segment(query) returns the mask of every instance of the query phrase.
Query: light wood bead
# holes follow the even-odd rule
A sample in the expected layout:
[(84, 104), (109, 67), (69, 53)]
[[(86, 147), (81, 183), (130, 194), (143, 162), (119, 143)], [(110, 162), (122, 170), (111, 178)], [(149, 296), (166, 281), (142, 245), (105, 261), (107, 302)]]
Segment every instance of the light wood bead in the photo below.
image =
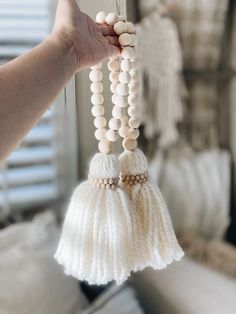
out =
[(116, 88), (117, 84), (118, 83), (111, 83), (110, 88), (111, 92), (114, 93), (115, 93)]
[(132, 69), (132, 64), (130, 60), (128, 59), (124, 59), (123, 61), (122, 59), (120, 66), (121, 70), (125, 72), (125, 71), (128, 72)]
[(136, 82), (134, 82), (130, 84), (129, 87), (129, 94), (134, 94), (138, 93), (139, 89), (139, 84)]
[(91, 103), (94, 105), (102, 105), (104, 102), (104, 98), (102, 94), (93, 94), (91, 97)]
[(113, 108), (112, 113), (113, 117), (117, 119), (120, 119), (125, 116), (126, 113), (125, 108), (122, 108), (115, 105)]
[(109, 71), (111, 71), (116, 72), (120, 70), (120, 64), (118, 60), (114, 59), (112, 61), (111, 59), (108, 63), (108, 67)]
[(120, 120), (116, 118), (112, 118), (109, 122), (109, 127), (111, 130), (115, 130), (115, 131), (119, 130), (119, 129), (121, 126), (121, 122)]
[(128, 106), (128, 98), (127, 96), (117, 95), (115, 102), (115, 106), (116, 105), (119, 107), (124, 108)]
[(105, 11), (101, 11), (97, 13), (96, 17), (96, 21), (97, 23), (101, 23), (101, 24), (105, 22), (106, 22), (106, 15)]
[(91, 66), (91, 70), (100, 70), (102, 67), (102, 63), (98, 63), (100, 64), (97, 64), (93, 66)]
[(131, 77), (129, 73), (130, 72), (123, 71), (125, 72), (121, 72), (119, 75), (119, 79), (120, 83), (125, 84), (129, 84), (131, 79)]
[(140, 124), (140, 123), (139, 119), (135, 118), (133, 118), (133, 117), (129, 119), (129, 126), (131, 129), (135, 129), (139, 128)]
[(123, 21), (118, 21), (118, 22), (114, 24), (114, 30), (117, 35), (120, 35), (127, 32), (128, 30), (127, 23)]
[(115, 13), (112, 12), (110, 13), (106, 16), (106, 23), (109, 25), (113, 26), (116, 22), (118, 17), (117, 16)]
[(128, 124), (129, 119), (127, 115), (125, 115), (120, 119), (121, 121), (121, 125), (123, 126), (127, 126)]
[(137, 60), (133, 60), (132, 59), (131, 64), (132, 71), (137, 71), (138, 69), (138, 61)]
[(120, 127), (119, 131), (119, 135), (123, 138), (127, 137), (128, 133), (130, 129), (127, 125), (124, 125)]
[(105, 111), (104, 107), (100, 105), (95, 105), (97, 106), (93, 106), (91, 110), (93, 116), (96, 117), (100, 117), (104, 115)]
[(90, 87), (92, 93), (102, 93), (103, 91), (103, 84), (100, 82), (92, 82), (91, 86)]
[(113, 94), (111, 98), (112, 103), (115, 104), (116, 104), (117, 96), (117, 94)]
[(133, 23), (129, 22), (126, 23), (127, 29), (127, 31), (132, 34), (136, 33), (135, 32), (135, 27)]
[(112, 149), (112, 144), (109, 140), (105, 139), (104, 139), (100, 141), (98, 147), (100, 152), (104, 154), (108, 154), (111, 153)]
[(125, 96), (129, 94), (129, 86), (125, 84), (119, 83), (116, 88), (116, 92), (118, 95)]
[(138, 103), (138, 96), (134, 94), (132, 94), (128, 96), (128, 102), (130, 106), (136, 106)]
[(107, 130), (104, 128), (99, 128), (101, 129), (97, 129), (95, 132), (95, 138), (100, 141), (106, 138), (106, 134)]
[(103, 117), (96, 117), (94, 120), (94, 124), (96, 128), (101, 129), (101, 128), (105, 128), (106, 124), (106, 119)]
[(103, 75), (101, 71), (99, 70), (92, 70), (89, 75), (90, 80), (93, 82), (98, 82), (102, 81), (103, 77)]
[(137, 129), (129, 129), (129, 131), (127, 135), (127, 138), (135, 140), (138, 139), (138, 138), (140, 134), (139, 130)]
[(131, 117), (139, 117), (139, 111), (137, 106), (130, 106), (128, 109), (128, 115)]
[(118, 40), (119, 40), (120, 45), (125, 47), (126, 46), (132, 46), (133, 44), (133, 35), (128, 33), (124, 33), (120, 35)]
[(133, 81), (138, 81), (139, 78), (138, 75), (137, 71), (131, 70), (130, 73), (131, 77)]
[(125, 150), (132, 151), (136, 149), (137, 147), (137, 140), (130, 139), (128, 138), (124, 138), (123, 142), (122, 143), (123, 146)]
[(119, 81), (119, 72), (112, 72), (109, 74), (109, 78), (112, 83), (118, 83)]
[(118, 140), (119, 136), (118, 132), (114, 130), (109, 129), (106, 134), (107, 141), (108, 140), (111, 142), (116, 142)]
[(135, 58), (135, 49), (132, 47), (131, 47), (127, 46), (129, 47), (124, 47), (122, 50), (121, 55), (123, 59), (131, 59)]

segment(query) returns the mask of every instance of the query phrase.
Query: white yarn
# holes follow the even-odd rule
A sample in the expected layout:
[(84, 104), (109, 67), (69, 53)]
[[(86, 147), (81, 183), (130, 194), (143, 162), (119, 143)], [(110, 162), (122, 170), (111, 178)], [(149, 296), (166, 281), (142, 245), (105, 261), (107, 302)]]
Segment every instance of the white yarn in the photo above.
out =
[[(105, 284), (114, 279), (118, 285), (126, 280), (134, 268), (133, 245), (133, 222), (131, 206), (130, 202), (124, 191), (118, 187), (114, 190), (110, 189), (108, 190), (94, 187), (88, 180), (77, 187), (72, 197), (63, 227), (63, 231), (55, 257), (60, 264), (64, 265), (66, 273), (75, 277), (81, 280), (85, 280), (90, 284)], [(89, 174), (93, 177), (102, 178), (106, 178), (117, 177), (119, 172), (118, 159), (115, 155), (107, 155), (99, 153), (95, 155), (91, 162)]]
[[(148, 266), (151, 266), (155, 269), (161, 269), (165, 267), (174, 260), (179, 260), (183, 257), (183, 252), (176, 239), (166, 205), (157, 186), (154, 186), (149, 180), (143, 184), (137, 184), (132, 186), (124, 185), (135, 207), (134, 214), (134, 218), (135, 220), (133, 224), (136, 229), (133, 230), (134, 234), (134, 238), (135, 270), (141, 270)], [(147, 160), (144, 154), (138, 148), (132, 152), (125, 151), (120, 157), (121, 173), (123, 175), (135, 175), (147, 172), (148, 168)]]

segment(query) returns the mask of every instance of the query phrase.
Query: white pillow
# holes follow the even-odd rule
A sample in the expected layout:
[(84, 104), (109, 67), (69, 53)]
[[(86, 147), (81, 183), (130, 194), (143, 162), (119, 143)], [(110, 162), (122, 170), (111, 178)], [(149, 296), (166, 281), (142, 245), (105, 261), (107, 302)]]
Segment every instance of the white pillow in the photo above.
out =
[(61, 268), (56, 262), (53, 256), (55, 251), (58, 239), (58, 232), (53, 214), (49, 212), (40, 215), (35, 218), (32, 223), (19, 223), (2, 230), (0, 234), (0, 313), (9, 314), (70, 314), (79, 313), (81, 295), (79, 290), (78, 281), (66, 276)]

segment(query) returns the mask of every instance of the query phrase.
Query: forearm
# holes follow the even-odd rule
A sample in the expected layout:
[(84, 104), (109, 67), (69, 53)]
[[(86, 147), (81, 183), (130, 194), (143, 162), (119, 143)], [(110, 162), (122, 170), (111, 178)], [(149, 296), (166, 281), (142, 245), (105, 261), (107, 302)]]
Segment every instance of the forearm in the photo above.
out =
[(59, 92), (76, 71), (77, 62), (76, 58), (76, 54), (72, 51), (72, 47), (63, 46), (52, 37), (51, 37), (35, 48), (30, 52), (1, 67), (0, 68), (0, 162), (7, 156), (14, 147), (18, 145), (21, 140), (35, 124), (51, 104)]

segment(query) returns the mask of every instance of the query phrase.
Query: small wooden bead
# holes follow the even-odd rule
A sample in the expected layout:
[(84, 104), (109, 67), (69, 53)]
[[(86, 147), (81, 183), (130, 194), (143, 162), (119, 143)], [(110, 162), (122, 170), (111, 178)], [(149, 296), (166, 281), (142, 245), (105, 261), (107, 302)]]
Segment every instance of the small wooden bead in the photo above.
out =
[(139, 89), (139, 84), (137, 83), (134, 83), (130, 84), (129, 88), (129, 92), (130, 94), (134, 94), (138, 93)]
[(127, 23), (122, 21), (117, 21), (119, 22), (115, 23), (114, 28), (115, 33), (118, 35), (120, 35), (127, 32), (128, 31), (127, 27)]
[(117, 96), (117, 94), (113, 94), (111, 98), (112, 103), (115, 104), (116, 104)]
[(115, 93), (116, 88), (117, 84), (118, 83), (113, 83), (110, 85), (110, 89), (112, 93)]
[(96, 128), (101, 129), (99, 128), (104, 128), (106, 125), (106, 119), (103, 117), (96, 117), (94, 120), (94, 124)]
[(106, 13), (103, 11), (101, 11), (97, 13), (96, 17), (96, 21), (97, 23), (101, 23), (101, 24), (105, 22), (106, 22)]
[(124, 33), (120, 35), (118, 40), (119, 40), (120, 45), (123, 46), (132, 46), (133, 42), (133, 35), (132, 35), (128, 33)]
[(106, 139), (104, 139), (100, 141), (98, 147), (100, 152), (104, 154), (108, 154), (111, 153), (112, 147), (112, 143)]
[(109, 74), (109, 78), (112, 83), (118, 83), (119, 81), (119, 72), (112, 72)]
[(116, 88), (116, 92), (118, 95), (125, 96), (129, 94), (129, 86), (125, 84), (119, 83)]
[(115, 102), (115, 106), (116, 105), (119, 107), (124, 108), (128, 106), (128, 98), (127, 96), (117, 95)]
[(106, 138), (106, 134), (107, 130), (104, 128), (99, 128), (101, 129), (97, 129), (95, 132), (95, 138), (100, 141)]
[(139, 130), (137, 129), (130, 129), (127, 135), (127, 138), (135, 140), (138, 139), (138, 138), (140, 134)]
[(92, 70), (89, 75), (90, 80), (93, 82), (97, 82), (102, 81), (103, 75), (101, 71), (99, 70)]
[(118, 17), (117, 16), (115, 13), (112, 12), (110, 13), (106, 16), (106, 23), (109, 25), (113, 26), (116, 22)]
[(107, 141), (108, 140), (111, 142), (116, 142), (118, 140), (119, 136), (117, 131), (109, 129), (106, 134)]
[(123, 59), (131, 59), (135, 58), (135, 49), (132, 47), (131, 47), (127, 46), (129, 47), (124, 47), (122, 50), (121, 55)]
[(119, 75), (119, 79), (120, 83), (125, 84), (129, 84), (131, 79), (131, 77), (129, 73), (130, 72), (121, 72)]
[(131, 63), (131, 67), (133, 71), (137, 71), (138, 69), (138, 61), (136, 60), (132, 60)]
[(117, 119), (120, 119), (125, 116), (126, 112), (125, 113), (125, 108), (117, 107), (119, 106), (114, 106), (112, 112), (113, 117)]
[(128, 96), (128, 102), (130, 106), (136, 106), (138, 103), (138, 99), (137, 95), (133, 94), (132, 94)]
[(91, 103), (94, 105), (102, 105), (104, 102), (104, 98), (102, 94), (93, 94), (91, 97)]
[(102, 67), (102, 63), (98, 63), (100, 64), (97, 64), (93, 66), (91, 66), (91, 70), (100, 70)]
[(110, 60), (108, 63), (108, 69), (111, 71), (116, 72), (120, 70), (120, 64), (118, 60), (114, 59), (115, 60)]
[(128, 124), (129, 119), (127, 115), (125, 115), (120, 119), (121, 121), (121, 125), (123, 126), (127, 126)]
[(133, 23), (129, 22), (126, 23), (127, 29), (127, 31), (132, 34), (135, 33), (135, 27)]
[(131, 70), (130, 73), (130, 75), (133, 81), (138, 81), (138, 77), (139, 79), (137, 71)]
[[(137, 148), (137, 142), (138, 141), (134, 140), (128, 138), (124, 138), (124, 139), (122, 143), (123, 146), (125, 150), (132, 151)], [(130, 182), (132, 182), (131, 180)]]
[(139, 119), (135, 118), (130, 118), (129, 121), (129, 126), (131, 129), (135, 129), (139, 128), (140, 124), (140, 123)]
[(127, 125), (123, 125), (119, 130), (119, 134), (122, 138), (126, 138), (126, 136), (127, 136), (130, 129)]
[(130, 106), (128, 109), (128, 115), (131, 117), (139, 117), (139, 111), (137, 106)]
[(132, 64), (130, 60), (129, 59), (125, 59), (121, 61), (120, 67), (122, 71), (124, 71), (129, 72), (132, 68)]
[(111, 130), (115, 130), (115, 131), (119, 130), (120, 126), (121, 128), (121, 123), (119, 119), (113, 118), (109, 121), (109, 126)]
[(100, 105), (95, 105), (97, 106), (93, 106), (91, 110), (92, 114), (94, 117), (98, 117), (103, 116), (105, 112), (104, 107)]
[(103, 84), (100, 82), (92, 82), (91, 86), (90, 87), (92, 93), (102, 93), (103, 91)]

